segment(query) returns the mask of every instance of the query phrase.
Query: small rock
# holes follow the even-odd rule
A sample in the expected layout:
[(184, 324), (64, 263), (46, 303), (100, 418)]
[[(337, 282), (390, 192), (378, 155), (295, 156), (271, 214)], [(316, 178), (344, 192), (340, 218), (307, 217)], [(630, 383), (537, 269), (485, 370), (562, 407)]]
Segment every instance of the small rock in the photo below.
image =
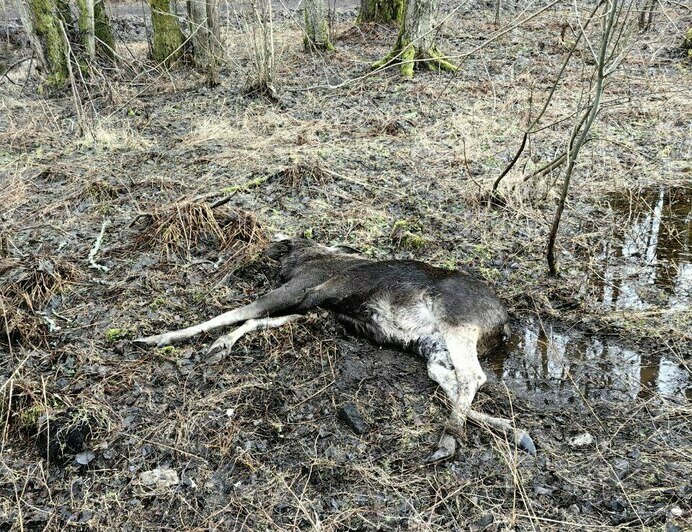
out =
[(352, 429), (357, 434), (363, 434), (367, 431), (368, 427), (356, 406), (352, 403), (346, 403), (338, 410), (338, 417)]
[(589, 446), (593, 444), (594, 440), (593, 436), (590, 433), (586, 432), (585, 433), (572, 437), (568, 442), (569, 446), (573, 448), (580, 448)]
[(156, 469), (140, 473), (140, 481), (143, 486), (151, 487), (168, 488), (179, 483), (178, 473), (174, 470), (169, 468), (156, 468)]
[(92, 451), (88, 450), (87, 451), (81, 452), (76, 455), (76, 462), (81, 465), (87, 465), (95, 458), (95, 454)]
[(492, 514), (486, 514), (479, 520), (471, 525), (469, 528), (472, 532), (479, 532), (484, 530), (490, 526), (494, 522), (494, 518)]
[(612, 464), (615, 471), (619, 477), (623, 477), (628, 473), (630, 469), (630, 465), (629, 461), (623, 458), (615, 458)]
[(683, 510), (679, 507), (673, 507), (672, 509), (671, 507), (670, 514), (674, 517), (681, 517), (683, 514)]
[(576, 504), (572, 504), (567, 508), (567, 512), (570, 514), (574, 514), (575, 515), (580, 513), (580, 507)]

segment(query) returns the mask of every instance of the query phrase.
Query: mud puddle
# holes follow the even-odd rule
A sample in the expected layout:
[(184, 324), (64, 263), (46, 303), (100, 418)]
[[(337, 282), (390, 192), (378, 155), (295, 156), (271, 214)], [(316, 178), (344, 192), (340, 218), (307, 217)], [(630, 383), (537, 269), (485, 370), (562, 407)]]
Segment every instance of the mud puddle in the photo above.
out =
[(646, 398), (655, 393), (675, 399), (692, 398), (692, 385), (688, 369), (673, 356), (625, 346), (610, 338), (564, 329), (559, 326), (533, 321), (515, 327), (516, 331), (505, 345), (487, 355), (485, 364), (498, 376), (502, 378), (508, 387), (538, 405), (552, 403), (581, 403), (584, 399), (598, 401), (630, 401), (637, 398)]
[(593, 292), (589, 295), (603, 311), (662, 309), (670, 311), (689, 311), (692, 300), (692, 258), (690, 246), (692, 238), (692, 187), (656, 187), (609, 197), (608, 202), (615, 215), (615, 222), (612, 238), (605, 241), (590, 262), (586, 288)]

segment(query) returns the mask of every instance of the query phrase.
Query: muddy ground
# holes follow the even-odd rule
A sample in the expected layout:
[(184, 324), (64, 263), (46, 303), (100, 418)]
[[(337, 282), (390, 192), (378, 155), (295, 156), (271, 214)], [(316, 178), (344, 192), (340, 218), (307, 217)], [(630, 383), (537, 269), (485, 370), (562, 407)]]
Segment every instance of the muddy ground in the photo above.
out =
[[(518, 148), (532, 96), (534, 112), (543, 99), (570, 45), (562, 24), (575, 18), (567, 9), (553, 9), (476, 50), (497, 32), (492, 6), (470, 4), (450, 19), (440, 35), (441, 47), (453, 56), (466, 56), (458, 76), (422, 72), (407, 82), (391, 71), (363, 78), (369, 64), (384, 55), (397, 34), (392, 27), (354, 27), (355, 10), (338, 8), (334, 54), (303, 53), (297, 12), (277, 10), (277, 101), (246, 92), (253, 80), (246, 33), (231, 9), (226, 17), (229, 61), (216, 88), (185, 66), (165, 72), (146, 62), (146, 26), (132, 5), (112, 9), (123, 65), (79, 86), (79, 94), (45, 94), (28, 60), (13, 67), (1, 82), (0, 159), (0, 301), (2, 313), (1, 373), (0, 524), (1, 530), (584, 530), (625, 527), (675, 531), (692, 527), (692, 414), (690, 407), (692, 116), (689, 63), (678, 46), (691, 15), (681, 3), (665, 3), (649, 33), (633, 35), (627, 57), (606, 93), (604, 107), (578, 163), (558, 241), (559, 278), (548, 277), (544, 254), (561, 173), (525, 179), (563, 149), (572, 123), (562, 121), (533, 136), (526, 153), (501, 186), (505, 206), (489, 206), (482, 198)], [(493, 286), (509, 308), (515, 333), (505, 347), (483, 357), (489, 380), (474, 403), (485, 412), (510, 417), (531, 433), (539, 449), (536, 458), (517, 451), (498, 435), (470, 425), (455, 459), (431, 465), (422, 461), (436, 446), (448, 409), (420, 359), (353, 339), (327, 316), (242, 339), (228, 358), (204, 356), (213, 334), (173, 348), (144, 350), (130, 341), (137, 336), (194, 323), (248, 301), (277, 283), (275, 266), (260, 254), (269, 235), (277, 231), (356, 246), (374, 257), (420, 258), (444, 267), (467, 269)], [(547, 125), (569, 115), (579, 95), (588, 52), (581, 49), (543, 122)], [(29, 55), (17, 21), (8, 9), (0, 49), (5, 66)], [(360, 435), (339, 414), (346, 404), (359, 411), (367, 427)], [(523, 16), (510, 5), (503, 13), (503, 25)]]

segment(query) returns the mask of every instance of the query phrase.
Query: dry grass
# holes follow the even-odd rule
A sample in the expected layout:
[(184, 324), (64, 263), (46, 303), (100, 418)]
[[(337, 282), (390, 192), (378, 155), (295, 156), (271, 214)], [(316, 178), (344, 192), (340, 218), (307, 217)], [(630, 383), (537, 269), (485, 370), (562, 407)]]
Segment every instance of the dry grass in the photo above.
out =
[(176, 255), (189, 258), (197, 249), (210, 248), (220, 252), (225, 252), (227, 262), (244, 263), (256, 257), (266, 244), (267, 240), (264, 232), (254, 215), (245, 211), (234, 209), (214, 209), (210, 204), (192, 201), (183, 201), (167, 207), (157, 209), (143, 216), (146, 222), (140, 229), (135, 243), (139, 246), (158, 249), (169, 257)]
[(80, 280), (82, 273), (74, 266), (65, 260), (48, 256), (37, 255), (14, 259), (4, 259), (0, 261), (0, 306), (3, 331), (0, 342), (5, 343), (10, 342), (28, 345), (45, 342), (46, 328), (51, 326), (51, 318), (43, 319), (37, 315), (54, 296), (63, 293)]
[[(675, 30), (689, 21), (667, 3), (668, 17), (634, 44), (579, 166), (560, 240), (563, 276), (547, 279), (543, 262), (545, 237), (556, 196), (557, 171), (524, 181), (563, 148), (571, 123), (562, 121), (534, 135), (525, 156), (503, 182), (504, 209), (493, 208), (480, 199), (514, 154), (526, 123), (532, 91), (534, 111), (565, 54), (560, 29), (573, 14), (556, 10), (469, 56), (456, 78), (423, 74), (408, 83), (387, 72), (338, 86), (366, 74), (366, 66), (387, 52), (397, 33), (392, 27), (356, 28), (344, 17), (336, 54), (304, 55), (295, 19), (276, 25), (279, 102), (248, 97), (243, 87), (248, 77), (248, 32), (227, 26), (230, 63), (217, 90), (187, 68), (158, 72), (145, 65), (146, 42), (127, 43), (137, 58), (95, 100), (94, 135), (80, 138), (71, 98), (38, 98), (29, 83), (25, 92), (3, 84), (1, 110), (9, 116), (0, 153), (2, 229), (6, 236), (0, 297), (5, 333), (18, 330), (18, 341), (1, 350), (0, 528), (48, 530), (84, 529), (269, 530), (560, 530), (688, 527), (692, 518), (688, 494), (692, 422), (688, 399), (645, 389), (632, 401), (594, 400), (586, 392), (607, 388), (611, 359), (596, 358), (556, 376), (550, 352), (536, 351), (537, 378), (507, 376), (507, 389), (493, 377), (474, 403), (485, 412), (511, 417), (531, 432), (540, 448), (537, 460), (519, 453), (491, 433), (470, 426), (456, 459), (431, 466), (422, 461), (434, 448), (449, 410), (429, 381), (423, 361), (350, 338), (327, 318), (243, 338), (226, 360), (203, 355), (212, 335), (169, 348), (143, 352), (127, 340), (136, 332), (184, 327), (249, 301), (274, 285), (275, 267), (256, 259), (270, 230), (311, 236), (322, 242), (345, 242), (378, 257), (418, 258), (443, 266), (467, 268), (492, 282), (516, 318), (554, 319), (607, 343), (615, 338), (642, 354), (641, 371), (650, 370), (662, 356), (689, 371), (689, 313), (669, 312), (657, 291), (644, 311), (602, 309), (603, 246), (622, 246), (622, 231), (649, 205), (637, 191), (652, 185), (689, 187), (688, 64), (674, 55)], [(474, 7), (443, 29), (444, 51), (461, 56), (495, 31), (492, 12)], [(558, 121), (571, 112), (583, 75), (578, 62), (568, 71), (544, 122)], [(103, 219), (110, 222), (97, 259), (111, 269), (75, 276), (56, 262), (87, 258)], [(174, 468), (181, 481), (175, 486), (150, 491), (139, 483), (140, 473), (159, 467)], [(336, 417), (339, 406), (355, 403), (371, 429), (357, 436)], [(592, 448), (572, 449), (568, 439), (586, 431), (594, 436)], [(229, 208), (214, 208), (200, 199), (232, 195)], [(95, 453), (89, 466), (74, 461), (80, 445)], [(618, 256), (617, 275), (631, 281), (630, 263)], [(51, 434), (51, 426), (72, 428), (78, 445), (68, 446), (69, 428)], [(610, 193), (630, 199), (616, 209)], [(62, 327), (51, 333), (46, 316)], [(46, 451), (64, 459), (45, 461)], [(41, 254), (55, 248), (54, 259)]]

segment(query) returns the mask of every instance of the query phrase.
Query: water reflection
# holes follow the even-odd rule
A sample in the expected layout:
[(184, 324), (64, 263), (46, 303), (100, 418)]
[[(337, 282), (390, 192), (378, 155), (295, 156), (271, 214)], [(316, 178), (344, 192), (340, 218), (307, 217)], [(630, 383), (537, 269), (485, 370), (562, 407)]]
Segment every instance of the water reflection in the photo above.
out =
[[(610, 196), (610, 204), (617, 213), (621, 223), (615, 229), (614, 240), (605, 242), (597, 257), (597, 265), (591, 275), (591, 284), (596, 287), (603, 310), (644, 309), (654, 306), (677, 310), (688, 309), (692, 301), (692, 260), (690, 246), (692, 238), (692, 191), (687, 188), (661, 187), (641, 191), (635, 195)], [(661, 291), (665, 294), (662, 301)]]
[(514, 390), (531, 396), (538, 401), (556, 401), (571, 402), (583, 396), (589, 399), (626, 401), (648, 396), (654, 391), (663, 395), (692, 398), (692, 383), (687, 369), (670, 358), (644, 355), (640, 352), (622, 346), (605, 338), (568, 331), (561, 331), (549, 325), (532, 322), (524, 325), (510, 339), (504, 347), (489, 354), (485, 363)]

